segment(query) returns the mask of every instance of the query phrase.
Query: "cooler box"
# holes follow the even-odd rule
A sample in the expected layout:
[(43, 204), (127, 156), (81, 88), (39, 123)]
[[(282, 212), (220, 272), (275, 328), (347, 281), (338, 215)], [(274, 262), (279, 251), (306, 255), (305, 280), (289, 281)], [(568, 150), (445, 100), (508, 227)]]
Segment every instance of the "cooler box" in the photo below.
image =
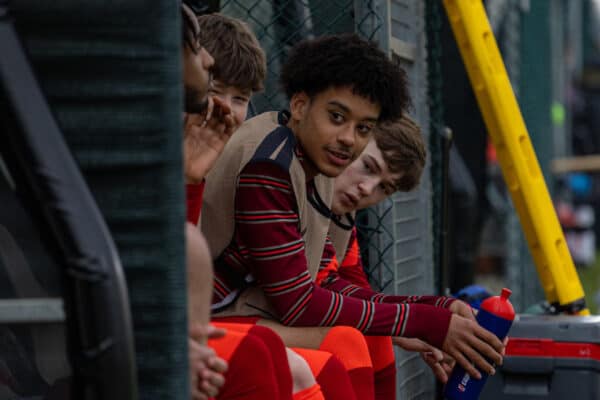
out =
[(513, 324), (509, 334), (509, 341), (503, 367), (499, 368), (494, 376), (490, 376), (480, 397), (481, 400), (509, 400), (541, 399), (562, 400), (600, 400), (600, 317), (548, 316), (521, 315)]

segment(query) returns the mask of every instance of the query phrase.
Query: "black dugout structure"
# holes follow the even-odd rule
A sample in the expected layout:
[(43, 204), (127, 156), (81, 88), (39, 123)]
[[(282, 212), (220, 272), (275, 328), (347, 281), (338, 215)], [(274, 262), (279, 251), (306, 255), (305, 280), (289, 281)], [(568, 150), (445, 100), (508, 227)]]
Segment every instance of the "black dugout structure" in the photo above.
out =
[(187, 366), (187, 331), (183, 225), (185, 221), (181, 153), (181, 35), (179, 2), (160, 0), (151, 2), (90, 0), (0, 1), (0, 399), (128, 399), (189, 398)]

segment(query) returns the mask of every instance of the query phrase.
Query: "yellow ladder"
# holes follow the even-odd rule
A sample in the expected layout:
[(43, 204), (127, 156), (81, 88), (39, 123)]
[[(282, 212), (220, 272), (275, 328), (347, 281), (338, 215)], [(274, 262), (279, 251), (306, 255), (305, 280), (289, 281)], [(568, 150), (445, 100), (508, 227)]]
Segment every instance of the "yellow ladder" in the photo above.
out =
[(504, 178), (516, 209), (548, 301), (563, 311), (585, 315), (589, 314), (584, 302), (584, 293), (565, 240), (518, 104), (510, 83), (505, 67), (481, 0), (444, 0), (444, 5), (472, 86), (489, 133), (495, 147)]

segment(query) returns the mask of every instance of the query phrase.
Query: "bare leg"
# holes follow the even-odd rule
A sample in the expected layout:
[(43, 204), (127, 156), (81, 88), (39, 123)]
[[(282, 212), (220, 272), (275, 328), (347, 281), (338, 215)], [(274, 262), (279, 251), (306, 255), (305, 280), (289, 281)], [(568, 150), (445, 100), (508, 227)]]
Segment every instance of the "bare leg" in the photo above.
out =
[(293, 384), (293, 394), (309, 388), (315, 385), (316, 381), (306, 360), (289, 348), (286, 348), (286, 351), (288, 359), (288, 363), (292, 374)]

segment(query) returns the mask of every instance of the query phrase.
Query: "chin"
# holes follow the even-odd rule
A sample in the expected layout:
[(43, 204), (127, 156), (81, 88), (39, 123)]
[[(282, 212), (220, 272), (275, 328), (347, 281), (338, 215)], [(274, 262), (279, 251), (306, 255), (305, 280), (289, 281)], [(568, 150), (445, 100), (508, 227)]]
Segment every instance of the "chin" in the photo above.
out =
[(337, 167), (333, 167), (329, 165), (325, 165), (327, 166), (323, 166), (323, 168), (319, 168), (320, 172), (324, 175), (331, 178), (334, 178), (338, 176), (342, 173), (344, 169), (342, 168)]
[(345, 214), (346, 212), (343, 207), (339, 204), (335, 204), (335, 203), (331, 205), (331, 211), (333, 214), (340, 215)]

